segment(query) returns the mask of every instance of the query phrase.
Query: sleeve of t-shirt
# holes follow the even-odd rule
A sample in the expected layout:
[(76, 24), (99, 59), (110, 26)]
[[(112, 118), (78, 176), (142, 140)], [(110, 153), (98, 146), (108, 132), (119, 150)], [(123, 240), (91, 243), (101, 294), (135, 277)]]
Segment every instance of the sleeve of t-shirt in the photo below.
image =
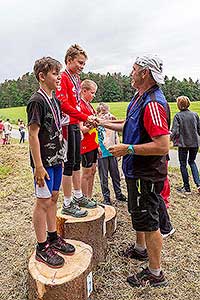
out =
[(33, 101), (29, 103), (27, 107), (28, 124), (29, 127), (32, 124), (39, 124), (37, 125), (41, 126), (43, 115), (43, 110), (41, 104), (40, 105), (37, 101)]
[(156, 102), (149, 102), (145, 108), (144, 115), (144, 119), (143, 117), (144, 122), (144, 126), (147, 132), (151, 138), (162, 135), (168, 135), (169, 133), (167, 118), (167, 115), (165, 110), (163, 106), (160, 104)]

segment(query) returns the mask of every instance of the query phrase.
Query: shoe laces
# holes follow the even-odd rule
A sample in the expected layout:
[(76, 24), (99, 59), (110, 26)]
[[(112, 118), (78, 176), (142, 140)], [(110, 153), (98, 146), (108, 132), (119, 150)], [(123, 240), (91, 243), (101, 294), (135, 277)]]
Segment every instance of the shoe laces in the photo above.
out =
[(48, 244), (47, 245), (45, 248), (45, 251), (49, 257), (54, 257), (57, 252)]
[(66, 244), (66, 243), (61, 236), (58, 236), (57, 241), (61, 246), (67, 245)]

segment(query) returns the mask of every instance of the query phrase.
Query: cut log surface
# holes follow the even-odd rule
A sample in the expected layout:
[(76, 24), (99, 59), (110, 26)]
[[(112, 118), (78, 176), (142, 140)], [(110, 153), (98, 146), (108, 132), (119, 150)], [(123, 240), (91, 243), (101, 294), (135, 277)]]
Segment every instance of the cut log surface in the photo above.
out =
[(63, 238), (79, 240), (92, 246), (93, 250), (93, 261), (94, 265), (105, 260), (107, 242), (105, 237), (106, 229), (104, 220), (105, 218), (105, 212), (103, 208), (97, 205), (97, 208), (91, 209), (87, 209), (88, 213), (86, 217), (79, 218), (75, 218), (71, 216), (62, 214), (60, 209), (57, 213), (57, 229), (59, 233)]
[(115, 231), (116, 231), (117, 225), (117, 214), (116, 210), (113, 206), (109, 205), (105, 205), (104, 209), (105, 211), (105, 215), (106, 231), (106, 237), (111, 238)]
[(66, 240), (75, 246), (76, 250), (74, 255), (70, 256), (59, 254), (65, 259), (65, 263), (63, 267), (58, 269), (54, 269), (49, 267), (43, 263), (36, 261), (34, 252), (30, 258), (28, 267), (29, 271), (29, 300), (36, 300), (40, 299), (45, 300), (67, 300), (86, 300), (89, 298), (92, 291), (92, 256), (93, 252), (92, 247), (82, 242), (71, 240)]

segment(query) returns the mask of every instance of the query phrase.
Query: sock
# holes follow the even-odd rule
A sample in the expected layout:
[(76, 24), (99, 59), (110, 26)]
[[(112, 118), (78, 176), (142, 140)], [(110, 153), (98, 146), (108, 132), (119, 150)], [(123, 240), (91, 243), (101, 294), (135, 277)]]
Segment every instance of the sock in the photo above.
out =
[(135, 248), (138, 252), (142, 252), (145, 251), (146, 248), (143, 246), (139, 244), (135, 243), (134, 249)]
[(58, 235), (57, 236), (57, 231), (51, 232), (48, 231), (48, 237), (50, 241), (51, 242), (57, 239)]
[(74, 190), (74, 196), (77, 198), (81, 198), (83, 195), (81, 190)]
[(68, 208), (69, 207), (72, 200), (72, 197), (68, 197), (64, 196), (64, 206)]
[(45, 248), (48, 243), (47, 240), (45, 242), (39, 243), (38, 241), (37, 245), (40, 251), (41, 250), (45, 249)]
[(161, 271), (161, 269), (160, 268), (156, 269), (151, 269), (153, 268), (148, 267), (150, 272), (154, 275), (157, 276), (159, 276)]

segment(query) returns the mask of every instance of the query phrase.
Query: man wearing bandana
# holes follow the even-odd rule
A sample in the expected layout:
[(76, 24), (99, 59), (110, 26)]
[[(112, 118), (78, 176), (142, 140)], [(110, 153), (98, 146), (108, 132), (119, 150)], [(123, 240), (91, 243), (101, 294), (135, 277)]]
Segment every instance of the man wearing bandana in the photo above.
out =
[(140, 272), (127, 278), (128, 283), (133, 287), (137, 287), (149, 284), (154, 287), (168, 285), (161, 267), (162, 236), (160, 230), (161, 226), (161, 222), (170, 224), (169, 219), (164, 202), (160, 194), (167, 174), (166, 163), (166, 155), (169, 151), (168, 106), (164, 95), (158, 84), (164, 84), (164, 79), (162, 69), (162, 62), (156, 55), (146, 55), (136, 59), (131, 73), (132, 81), (132, 85), (137, 91), (129, 105), (127, 111), (126, 119), (124, 123), (111, 123), (102, 124), (106, 127), (114, 130), (123, 131), (123, 143), (110, 147), (109, 150), (114, 156), (123, 156), (123, 170), (126, 180), (128, 195), (128, 210), (131, 215), (133, 228), (136, 230), (136, 243), (130, 247), (124, 252), (125, 256), (140, 260), (145, 260), (149, 259), (149, 265)]

